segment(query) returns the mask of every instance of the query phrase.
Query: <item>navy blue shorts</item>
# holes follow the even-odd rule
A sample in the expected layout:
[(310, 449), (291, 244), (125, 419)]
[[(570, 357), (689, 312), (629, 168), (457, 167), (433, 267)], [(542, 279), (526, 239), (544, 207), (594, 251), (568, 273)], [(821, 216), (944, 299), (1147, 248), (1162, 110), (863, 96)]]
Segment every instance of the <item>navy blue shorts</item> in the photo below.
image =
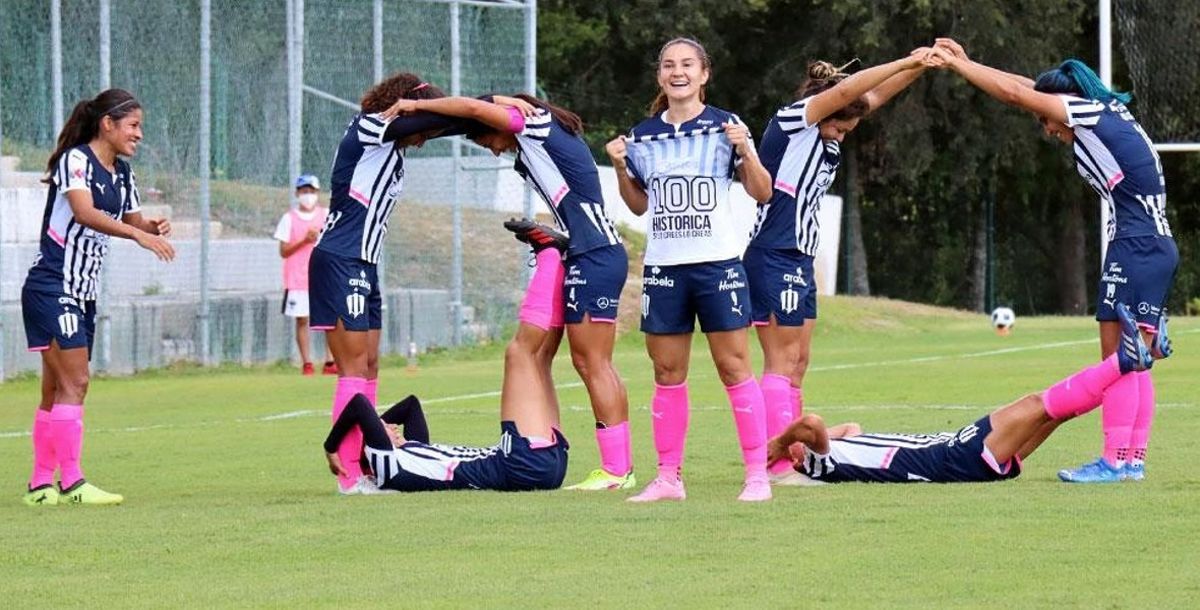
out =
[(680, 334), (693, 332), (697, 316), (703, 333), (717, 332), (749, 327), (750, 322), (750, 299), (745, 270), (740, 260), (735, 258), (723, 261), (667, 266), (645, 266), (643, 273), (643, 293), (641, 307), (642, 316), (641, 331), (650, 334)]
[(985, 440), (992, 430), (989, 414), (974, 423), (959, 430), (955, 438), (948, 443), (944, 459), (941, 464), (941, 476), (935, 476), (934, 481), (943, 482), (989, 482), (1016, 478), (1021, 472), (1021, 464), (1018, 458), (1014, 457), (1004, 464), (996, 463), (990, 452), (986, 447)]
[(90, 359), (95, 333), (95, 301), (81, 301), (61, 293), (50, 293), (33, 290), (23, 286), (22, 293), (22, 314), (29, 351), (43, 351), (49, 349), (52, 340), (56, 342), (60, 349), (87, 348)]
[(504, 472), (504, 481), (503, 486), (495, 488), (501, 491), (525, 491), (558, 489), (562, 485), (567, 471), (569, 444), (560, 431), (554, 429), (554, 438), (549, 440), (551, 444), (534, 447), (529, 439), (521, 435), (513, 421), (501, 421), (500, 457)]
[(564, 263), (566, 267), (564, 285), (564, 321), (568, 324), (581, 323), (587, 313), (593, 321), (616, 321), (620, 296), (628, 273), (628, 257), (623, 246), (615, 245), (589, 251), (567, 258)]
[(768, 249), (751, 247), (747, 249), (743, 260), (749, 280), (752, 309), (752, 318), (755, 325), (769, 324), (770, 315), (774, 315), (778, 324), (782, 326), (803, 326), (805, 319), (817, 319), (817, 303), (815, 277), (813, 271), (814, 258), (795, 250)]
[(1116, 303), (1125, 303), (1134, 314), (1139, 323), (1156, 325), (1169, 296), (1179, 259), (1178, 250), (1173, 239), (1162, 236), (1143, 236), (1117, 239), (1109, 243), (1099, 284), (1096, 319), (1100, 321), (1114, 321), (1118, 319), (1115, 309)]
[(352, 331), (378, 330), (382, 328), (382, 300), (378, 280), (377, 266), (359, 259), (341, 257), (316, 248), (310, 258), (309, 273), (310, 327), (315, 330), (330, 330), (335, 328), (338, 320), (342, 320), (344, 329)]

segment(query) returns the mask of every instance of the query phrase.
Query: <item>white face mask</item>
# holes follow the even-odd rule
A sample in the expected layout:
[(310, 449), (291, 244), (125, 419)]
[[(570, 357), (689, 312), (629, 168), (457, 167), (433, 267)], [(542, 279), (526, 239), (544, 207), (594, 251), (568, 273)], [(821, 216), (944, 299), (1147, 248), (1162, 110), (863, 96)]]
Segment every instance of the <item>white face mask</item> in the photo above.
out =
[(296, 197), (297, 202), (300, 208), (305, 211), (310, 211), (315, 207), (318, 201), (318, 195), (314, 193), (304, 193), (306, 194), (301, 194)]

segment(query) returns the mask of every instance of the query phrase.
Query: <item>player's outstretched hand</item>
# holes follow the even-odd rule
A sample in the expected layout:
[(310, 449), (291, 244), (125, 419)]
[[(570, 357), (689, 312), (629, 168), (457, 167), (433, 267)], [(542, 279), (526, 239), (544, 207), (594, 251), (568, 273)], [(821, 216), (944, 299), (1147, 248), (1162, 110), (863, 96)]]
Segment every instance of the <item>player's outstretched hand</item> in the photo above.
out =
[(402, 114), (410, 114), (416, 112), (417, 108), (417, 100), (401, 98), (383, 112), (381, 113), (381, 117), (387, 121)]
[(931, 54), (926, 61), (932, 67), (944, 69), (950, 69), (959, 59), (952, 51), (945, 47), (935, 46)]
[(338, 476), (347, 476), (348, 474), (341, 462), (339, 456), (335, 453), (326, 453), (326, 457), (329, 469), (332, 474)]
[(169, 220), (165, 218), (150, 219), (151, 224), (155, 229), (158, 235), (164, 237), (170, 237), (172, 230)]
[(494, 95), (492, 98), (493, 103), (503, 106), (515, 108), (525, 117), (530, 117), (537, 113), (538, 108), (532, 104), (519, 98), (500, 95)]
[(967, 54), (961, 44), (951, 38), (945, 37), (940, 37), (935, 40), (935, 47), (942, 48), (948, 50), (957, 58), (963, 60), (969, 59)]
[(613, 164), (615, 169), (622, 171), (626, 170), (626, 157), (627, 153), (625, 136), (619, 136), (605, 144), (605, 150)]
[(174, 259), (175, 255), (175, 251), (173, 247), (163, 236), (153, 235), (144, 231), (139, 231), (133, 236), (138, 245), (152, 252), (162, 261), (168, 262)]

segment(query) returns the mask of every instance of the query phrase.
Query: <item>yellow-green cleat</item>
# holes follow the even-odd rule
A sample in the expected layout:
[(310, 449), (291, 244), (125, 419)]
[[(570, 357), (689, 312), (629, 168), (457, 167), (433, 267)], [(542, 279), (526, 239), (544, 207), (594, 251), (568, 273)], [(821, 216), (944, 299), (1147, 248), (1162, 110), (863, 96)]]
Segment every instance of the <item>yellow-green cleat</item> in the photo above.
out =
[(60, 500), (60, 494), (53, 484), (46, 484), (30, 490), (24, 495), (23, 500), (26, 505), (31, 506), (53, 506), (58, 504)]
[(72, 505), (116, 505), (123, 502), (123, 496), (107, 492), (81, 479), (67, 490), (63, 490), (58, 503)]
[(636, 478), (632, 470), (624, 476), (613, 475), (602, 469), (595, 469), (580, 483), (565, 488), (570, 490), (596, 491), (633, 489), (636, 485)]

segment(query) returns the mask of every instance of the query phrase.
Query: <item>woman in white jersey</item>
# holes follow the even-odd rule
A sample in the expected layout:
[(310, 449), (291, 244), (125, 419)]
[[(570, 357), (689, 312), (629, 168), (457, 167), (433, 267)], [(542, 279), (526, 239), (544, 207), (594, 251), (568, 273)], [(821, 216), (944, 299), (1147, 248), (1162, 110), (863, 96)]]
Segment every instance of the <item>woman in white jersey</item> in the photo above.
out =
[[(1108, 204), (1107, 247), (1096, 304), (1102, 355), (1106, 358), (1118, 349), (1121, 337), (1116, 306), (1123, 304), (1135, 314), (1144, 339), (1157, 359), (1170, 354), (1164, 309), (1178, 263), (1178, 253), (1166, 216), (1165, 182), (1160, 160), (1149, 138), (1125, 106), (1132, 96), (1110, 90), (1086, 64), (1070, 59), (1038, 76), (1036, 81), (970, 61), (960, 45), (949, 39), (938, 39), (934, 63), (955, 72), (992, 97), (1036, 114), (1046, 134), (1072, 147), (1078, 171)], [(1149, 370), (1123, 377), (1104, 392), (1102, 415), (1104, 439), (1103, 456), (1080, 467), (1061, 471), (1059, 477), (1066, 482), (1096, 483), (1144, 479), (1144, 461), (1155, 405), (1155, 393)]]
[[(47, 164), (48, 197), (41, 231), (39, 252), (22, 288), (22, 313), (30, 351), (40, 352), (43, 364), (41, 400), (32, 429), (33, 469), (24, 501), (31, 506), (59, 504), (119, 504), (123, 496), (104, 491), (86, 481), (80, 466), (83, 436), (83, 403), (89, 385), (89, 361), (93, 342), (99, 274), (109, 248), (110, 235), (133, 240), (165, 262), (174, 258), (174, 250), (165, 237), (171, 233), (167, 220), (143, 218), (140, 209), (139, 197), (131, 168), (120, 156), (133, 156), (142, 138), (143, 111), (137, 99), (126, 90), (110, 89), (77, 104), (59, 134), (56, 147)], [(59, 487), (54, 487), (55, 470), (59, 470)]]
[[(564, 260), (556, 271), (549, 260), (538, 269), (561, 275), (559, 305), (548, 320), (522, 308), (521, 320), (549, 329), (549, 341), (538, 353), (549, 388), (550, 368), (565, 323), (574, 365), (588, 391), (596, 423), (595, 431), (602, 467), (593, 470), (585, 480), (568, 488), (579, 490), (629, 489), (636, 485), (632, 467), (627, 397), (624, 384), (612, 361), (619, 298), (627, 276), (628, 264), (625, 248), (606, 213), (596, 164), (582, 136), (583, 123), (576, 114), (528, 95), (518, 94), (517, 99), (498, 96), (482, 99), (455, 97), (421, 100), (401, 100), (392, 109), (407, 112), (422, 110), (477, 121), (480, 127), (466, 136), (498, 155), (505, 152), (516, 153), (514, 168), (542, 198), (561, 229), (570, 237)], [(528, 220), (506, 223), (513, 231), (531, 224)], [(529, 241), (518, 231), (518, 239)]]
[[(749, 277), (754, 322), (765, 359), (761, 385), (766, 407), (768, 436), (775, 436), (803, 413), (802, 381), (809, 362), (809, 351), (817, 313), (816, 285), (813, 262), (818, 249), (820, 204), (840, 165), (842, 139), (865, 117), (915, 81), (926, 68), (919, 57), (930, 50), (921, 49), (906, 57), (849, 76), (825, 61), (811, 63), (806, 80), (796, 92), (797, 101), (780, 109), (769, 123), (759, 144), (759, 155), (774, 179), (771, 199), (759, 207), (756, 226), (743, 260)], [(768, 466), (775, 484), (797, 483), (798, 477), (785, 461)]]
[(651, 108), (651, 116), (634, 127), (628, 136), (615, 139), (605, 147), (616, 169), (620, 194), (635, 214), (650, 213), (643, 282), (642, 327), (654, 367), (655, 389), (651, 407), (655, 444), (658, 455), (658, 477), (630, 501), (683, 500), (686, 496), (680, 473), (689, 416), (687, 374), (695, 321), (698, 317), (716, 367), (729, 396), (745, 464), (745, 484), (739, 500), (760, 502), (772, 498), (766, 471), (766, 429), (762, 394), (751, 370), (747, 334), (750, 318), (750, 304), (745, 272), (739, 257), (744, 247), (744, 234), (739, 231), (727, 194), (735, 175), (740, 177), (747, 192), (757, 201), (766, 201), (771, 195), (770, 175), (757, 156), (749, 130), (735, 114), (705, 104), (705, 87), (711, 77), (711, 64), (705, 49), (695, 40), (680, 38), (667, 42), (658, 53), (657, 80), (660, 90)]

